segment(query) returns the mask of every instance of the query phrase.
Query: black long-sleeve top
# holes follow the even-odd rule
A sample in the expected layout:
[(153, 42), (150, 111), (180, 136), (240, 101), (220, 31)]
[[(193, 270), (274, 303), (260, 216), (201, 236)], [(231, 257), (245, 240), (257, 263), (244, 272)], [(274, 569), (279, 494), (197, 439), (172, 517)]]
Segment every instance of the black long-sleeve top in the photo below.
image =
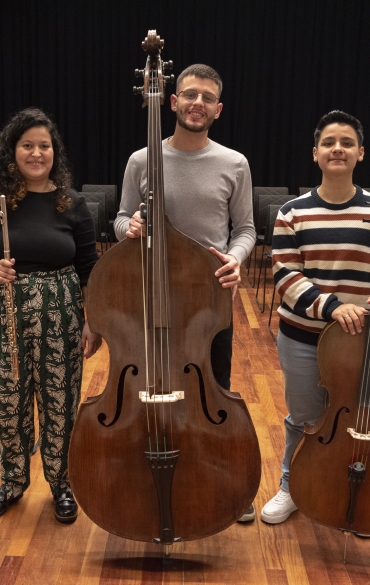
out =
[[(35, 271), (55, 271), (70, 265), (74, 266), (81, 282), (81, 286), (85, 286), (92, 269), (98, 259), (96, 249), (95, 233), (92, 217), (86, 205), (85, 199), (74, 191), (70, 189), (69, 193), (73, 202), (72, 207), (60, 214), (57, 210), (55, 204), (56, 191), (46, 193), (28, 192), (15, 211), (7, 211), (10, 251), (11, 257), (15, 259), (15, 269), (17, 273), (28, 274)], [(0, 245), (0, 257), (4, 257), (3, 241), (1, 232)]]

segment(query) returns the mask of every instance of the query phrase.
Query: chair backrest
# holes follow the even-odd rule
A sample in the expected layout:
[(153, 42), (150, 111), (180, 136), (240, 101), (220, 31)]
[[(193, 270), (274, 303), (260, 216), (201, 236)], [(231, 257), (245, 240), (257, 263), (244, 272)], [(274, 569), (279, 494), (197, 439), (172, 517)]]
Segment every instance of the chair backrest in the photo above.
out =
[(267, 221), (264, 240), (264, 246), (272, 246), (272, 239), (275, 222), (279, 211), (282, 205), (279, 204), (269, 204), (267, 210)]
[[(84, 196), (87, 202), (95, 202), (99, 203), (100, 207), (100, 213), (101, 231), (107, 233), (109, 232), (109, 221), (107, 203), (107, 196), (105, 192), (101, 191), (89, 192), (85, 191), (79, 193)], [(99, 241), (101, 241), (99, 237)]]
[(86, 204), (92, 216), (94, 223), (96, 241), (100, 241), (101, 228), (100, 211), (100, 206), (98, 202), (86, 201)]
[(265, 232), (268, 218), (267, 213), (268, 206), (271, 204), (275, 204), (281, 206), (289, 201), (296, 198), (296, 195), (268, 194), (259, 194), (256, 199), (256, 215), (255, 226), (257, 235), (263, 235)]
[(255, 225), (257, 220), (256, 211), (256, 203), (257, 197), (261, 194), (271, 194), (288, 195), (290, 190), (286, 187), (259, 187), (257, 186), (252, 188), (253, 211), (253, 217)]
[(303, 195), (311, 191), (312, 191), (313, 188), (305, 187), (299, 187), (299, 196)]
[(83, 184), (82, 187), (82, 192), (105, 192), (107, 196), (107, 200), (108, 214), (109, 219), (114, 220), (116, 217), (118, 209), (117, 192), (117, 185), (101, 185)]

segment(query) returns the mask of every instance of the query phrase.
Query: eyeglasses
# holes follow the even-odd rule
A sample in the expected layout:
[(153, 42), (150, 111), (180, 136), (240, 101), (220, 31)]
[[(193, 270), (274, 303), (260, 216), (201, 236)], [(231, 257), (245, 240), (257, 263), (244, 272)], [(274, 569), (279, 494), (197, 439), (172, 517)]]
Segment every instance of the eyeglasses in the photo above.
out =
[(187, 102), (194, 102), (197, 98), (200, 94), (203, 102), (208, 105), (212, 105), (216, 103), (216, 102), (220, 100), (214, 95), (210, 93), (199, 93), (195, 90), (184, 90), (186, 91), (181, 91), (175, 96), (178, 97), (181, 93)]

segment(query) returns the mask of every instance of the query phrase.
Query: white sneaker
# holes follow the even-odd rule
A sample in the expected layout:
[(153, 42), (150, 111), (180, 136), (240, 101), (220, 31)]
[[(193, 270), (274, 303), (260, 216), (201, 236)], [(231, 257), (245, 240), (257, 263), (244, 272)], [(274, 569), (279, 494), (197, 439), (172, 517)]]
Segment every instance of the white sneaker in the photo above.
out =
[(271, 499), (263, 508), (261, 512), (261, 518), (264, 522), (272, 524), (277, 524), (282, 522), (286, 520), (293, 511), (298, 510), (292, 499), (289, 492), (286, 492), (280, 489), (276, 496)]

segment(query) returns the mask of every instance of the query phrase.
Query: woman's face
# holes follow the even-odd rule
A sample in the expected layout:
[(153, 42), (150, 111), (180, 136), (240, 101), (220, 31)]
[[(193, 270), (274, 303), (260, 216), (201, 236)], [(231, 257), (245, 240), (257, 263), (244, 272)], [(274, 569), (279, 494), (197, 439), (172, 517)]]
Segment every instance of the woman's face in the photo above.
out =
[(45, 188), (48, 189), (49, 175), (53, 165), (54, 154), (51, 137), (49, 131), (43, 126), (35, 126), (26, 131), (17, 142), (15, 150), (15, 157), (18, 168), (26, 180), (28, 190), (37, 190)]

